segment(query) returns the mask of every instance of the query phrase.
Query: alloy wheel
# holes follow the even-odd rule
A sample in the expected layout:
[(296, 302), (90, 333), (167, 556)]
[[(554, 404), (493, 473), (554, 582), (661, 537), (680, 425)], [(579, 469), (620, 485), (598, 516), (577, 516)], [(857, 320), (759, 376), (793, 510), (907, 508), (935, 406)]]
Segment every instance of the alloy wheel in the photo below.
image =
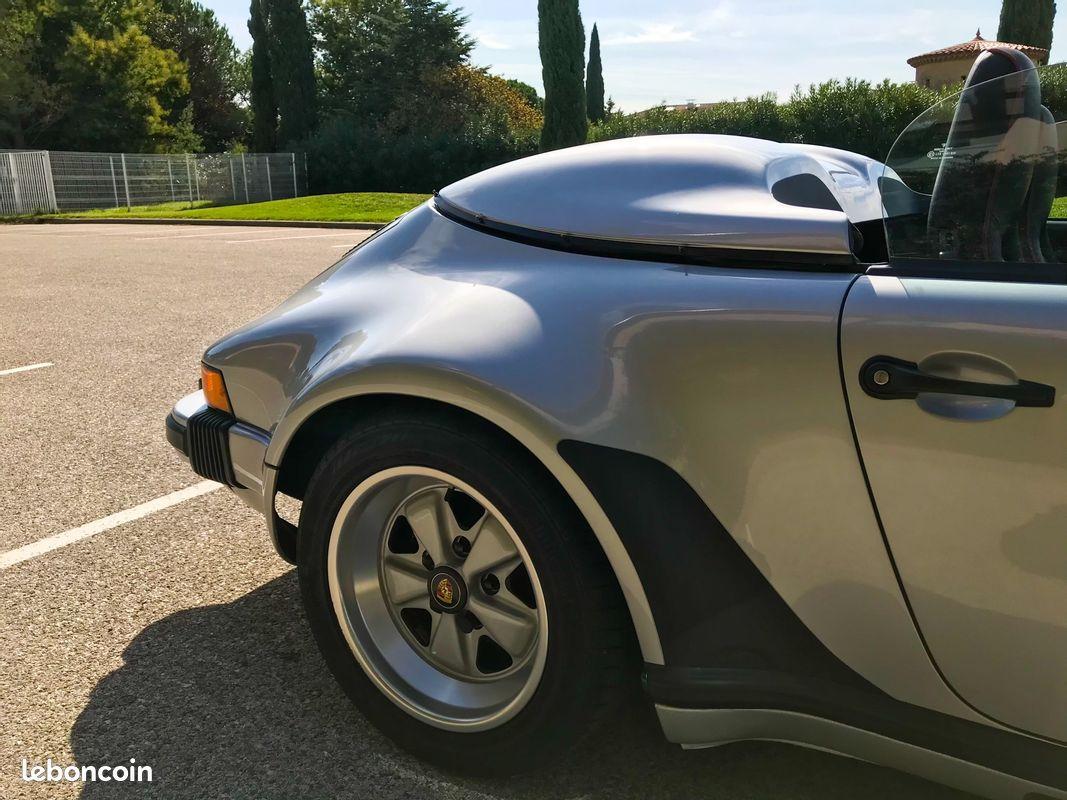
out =
[(501, 513), (479, 492), (455, 477), (436, 470), (412, 466), (384, 470), (360, 483), (342, 504), (332, 529), (328, 557), (328, 576), (335, 613), (350, 647), (363, 668), (393, 702), (424, 721), (446, 729), (483, 730), (499, 725), (519, 712), (535, 691), (544, 666), (548, 634), (543, 595), (535, 569), (519, 537)]

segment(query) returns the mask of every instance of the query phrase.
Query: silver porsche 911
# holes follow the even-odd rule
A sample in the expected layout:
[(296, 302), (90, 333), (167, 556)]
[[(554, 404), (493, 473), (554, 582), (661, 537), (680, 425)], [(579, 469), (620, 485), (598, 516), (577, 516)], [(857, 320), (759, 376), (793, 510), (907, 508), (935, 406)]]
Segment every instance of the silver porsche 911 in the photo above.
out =
[[(961, 94), (929, 110), (903, 132), (885, 163), (823, 147), (711, 135), (647, 137), (578, 147), (506, 164), (458, 182), (372, 237), (270, 313), (213, 345), (204, 356), (202, 390), (178, 402), (167, 421), (168, 437), (201, 475), (224, 483), (263, 514), (280, 556), (297, 565), (307, 615), (326, 662), (361, 711), (402, 746), (446, 768), (500, 774), (550, 764), (592, 734), (639, 677), (669, 740), (693, 748), (752, 738), (793, 742), (890, 765), (994, 798), (1067, 797), (1067, 407), (1067, 220), (1050, 219), (1063, 169), (1055, 108), (1064, 73), (1034, 66), (1014, 50), (991, 50), (978, 59)], [(277, 494), (302, 500), (298, 525), (278, 516)]]

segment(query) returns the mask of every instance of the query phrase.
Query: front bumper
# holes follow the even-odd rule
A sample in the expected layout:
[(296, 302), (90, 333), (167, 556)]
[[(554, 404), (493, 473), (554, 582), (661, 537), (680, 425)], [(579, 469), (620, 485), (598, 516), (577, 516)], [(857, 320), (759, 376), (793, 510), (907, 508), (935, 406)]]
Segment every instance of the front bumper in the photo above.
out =
[(172, 409), (166, 420), (166, 438), (189, 463), (197, 474), (228, 486), (246, 503), (261, 513), (267, 512), (264, 488), (264, 457), (271, 438), (267, 432), (239, 421), (207, 405), (202, 391), (185, 396)]

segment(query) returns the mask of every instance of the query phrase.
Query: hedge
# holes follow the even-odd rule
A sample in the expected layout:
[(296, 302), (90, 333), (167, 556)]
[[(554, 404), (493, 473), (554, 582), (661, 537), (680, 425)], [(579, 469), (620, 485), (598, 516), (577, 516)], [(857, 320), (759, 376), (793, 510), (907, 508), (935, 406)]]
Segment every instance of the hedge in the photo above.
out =
[(674, 111), (661, 107), (637, 114), (615, 117), (591, 129), (590, 142), (648, 134), (681, 133), (712, 133), (751, 136), (779, 141), (811, 143), (845, 149), (881, 159), (887, 155), (896, 137), (917, 116), (943, 98), (952, 94), (956, 89), (937, 91), (911, 83), (894, 83), (887, 80), (877, 84), (855, 79), (829, 81), (803, 89), (797, 88), (786, 103), (779, 103), (773, 94), (736, 101), (723, 102), (710, 107)]
[[(832, 80), (803, 89), (797, 88), (786, 103), (779, 103), (773, 94), (720, 103), (711, 107), (672, 111), (662, 107), (626, 116), (617, 114), (589, 129), (589, 142), (643, 135), (678, 133), (719, 133), (831, 146), (885, 160), (899, 133), (928, 108), (957, 94), (959, 87), (934, 90), (911, 83), (882, 82), (874, 84), (862, 79)], [(329, 119), (306, 145), (315, 192), (374, 191), (427, 192), (491, 166), (538, 152), (537, 131), (513, 135), (502, 134), (499, 127), (475, 123), (460, 132), (390, 135), (366, 125), (351, 115)], [(1058, 120), (1067, 119), (1067, 69), (1059, 65), (1041, 71), (1043, 101)]]
[(538, 151), (538, 135), (536, 131), (517, 136), (502, 135), (498, 130), (470, 130), (454, 132), (392, 134), (375, 127), (363, 125), (354, 117), (335, 117), (321, 126), (317, 134), (305, 143), (311, 184), (315, 193), (330, 193), (354, 191), (429, 192), (443, 187), (466, 176), (499, 164), (534, 154)]

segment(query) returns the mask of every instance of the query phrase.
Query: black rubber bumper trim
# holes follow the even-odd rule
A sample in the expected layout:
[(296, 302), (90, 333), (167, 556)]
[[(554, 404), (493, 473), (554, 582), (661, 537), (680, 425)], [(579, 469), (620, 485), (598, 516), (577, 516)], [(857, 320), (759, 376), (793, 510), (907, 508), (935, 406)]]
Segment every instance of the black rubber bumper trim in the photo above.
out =
[(202, 477), (233, 487), (241, 488), (234, 474), (228, 441), (229, 430), (237, 421), (230, 415), (213, 408), (204, 408), (187, 419), (184, 424), (171, 411), (166, 420), (166, 434), (168, 442), (187, 457), (194, 472)]
[(239, 486), (234, 474), (229, 447), (229, 430), (236, 422), (230, 414), (209, 407), (191, 416), (188, 422), (186, 437), (191, 466), (198, 475), (232, 487)]
[(1067, 749), (1047, 742), (898, 701), (884, 693), (864, 691), (848, 686), (777, 671), (695, 667), (668, 667), (646, 664), (644, 680), (647, 692), (655, 703), (671, 707), (718, 709), (765, 709), (800, 713), (844, 724), (1050, 787), (1067, 790)]
[(186, 427), (170, 412), (166, 419), (166, 437), (168, 442), (175, 448), (188, 458), (188, 453), (186, 445)]

